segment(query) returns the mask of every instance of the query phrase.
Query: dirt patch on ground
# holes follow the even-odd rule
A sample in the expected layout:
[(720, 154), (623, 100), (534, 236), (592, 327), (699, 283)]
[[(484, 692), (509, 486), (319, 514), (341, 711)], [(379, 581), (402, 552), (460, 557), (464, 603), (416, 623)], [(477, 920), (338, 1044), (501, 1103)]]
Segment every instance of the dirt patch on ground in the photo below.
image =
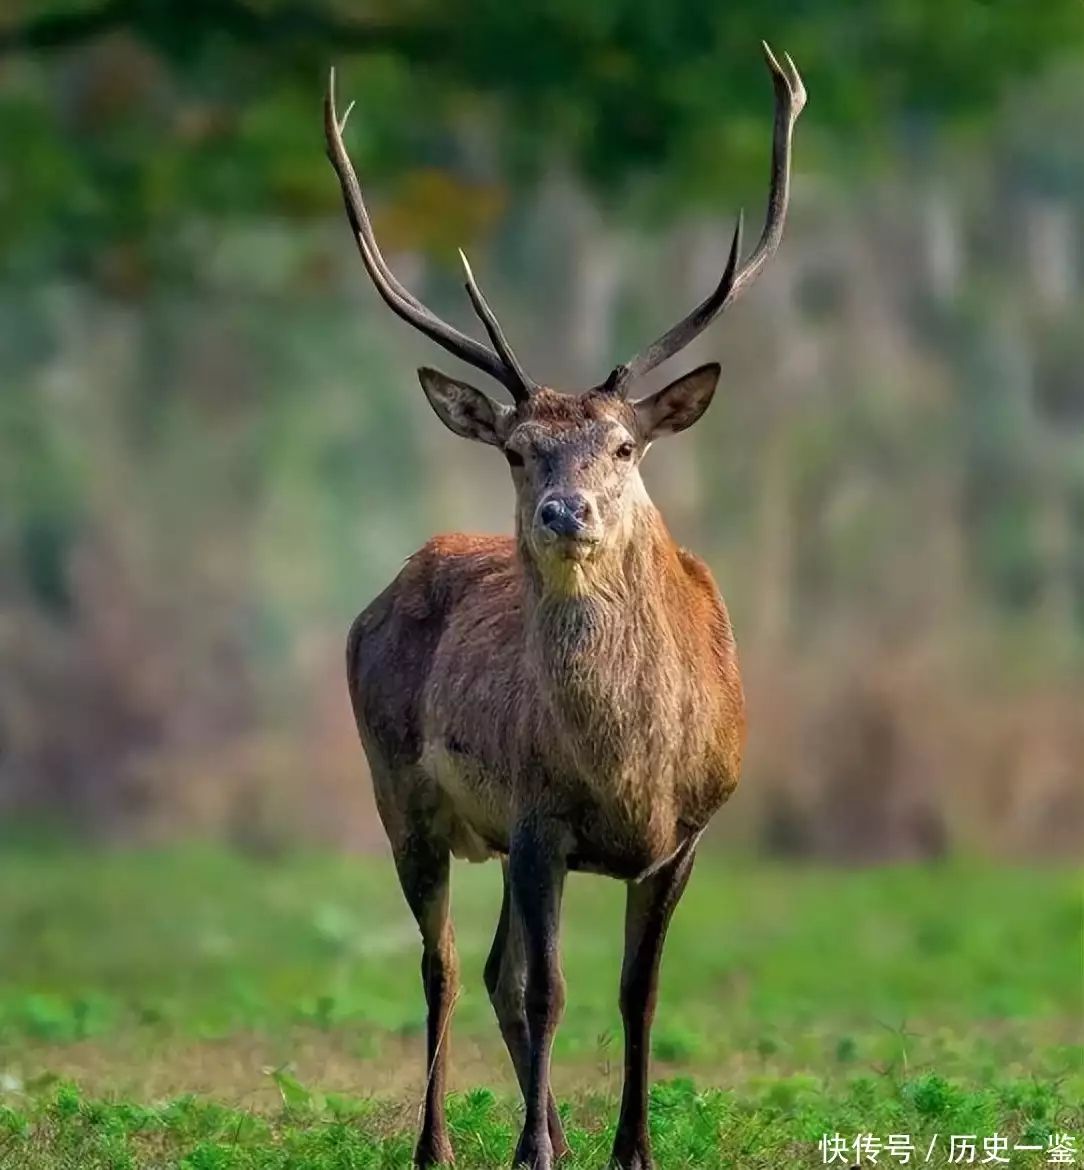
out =
[[(29, 1084), (48, 1076), (76, 1082), (87, 1095), (155, 1102), (191, 1093), (241, 1108), (272, 1109), (282, 1103), (270, 1071), (285, 1066), (301, 1083), (327, 1093), (421, 1101), (424, 1084), (424, 1041), (419, 1037), (382, 1036), (370, 1055), (359, 1053), (357, 1038), (311, 1032), (283, 1037), (235, 1036), (220, 1040), (186, 1041), (173, 1039), (157, 1044), (142, 1036), (23, 1047), (14, 1066), (0, 1059), (9, 1080)], [(460, 1090), (485, 1083), (498, 1091), (515, 1089), (515, 1080), (503, 1050), (464, 1039), (456, 1043), (451, 1062), (451, 1088)]]

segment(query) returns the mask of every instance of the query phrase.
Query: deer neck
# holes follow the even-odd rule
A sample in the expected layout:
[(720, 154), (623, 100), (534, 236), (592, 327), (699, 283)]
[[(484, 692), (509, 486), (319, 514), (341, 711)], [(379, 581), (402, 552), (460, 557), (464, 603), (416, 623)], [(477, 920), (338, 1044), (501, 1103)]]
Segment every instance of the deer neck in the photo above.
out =
[(624, 531), (596, 559), (584, 566), (540, 565), (520, 540), (527, 584), (526, 631), (528, 654), (552, 713), (572, 718), (581, 734), (590, 732), (595, 721), (605, 723), (610, 731), (642, 707), (642, 696), (659, 685), (672, 663), (675, 643), (668, 617), (680, 571), (676, 548), (658, 511), (646, 496), (631, 511)]

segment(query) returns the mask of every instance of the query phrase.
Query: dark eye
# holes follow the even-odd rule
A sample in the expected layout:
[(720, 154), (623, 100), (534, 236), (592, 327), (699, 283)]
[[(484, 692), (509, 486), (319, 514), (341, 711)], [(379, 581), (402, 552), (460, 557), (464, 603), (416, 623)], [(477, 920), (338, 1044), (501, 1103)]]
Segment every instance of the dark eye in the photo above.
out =
[(628, 460), (632, 458), (635, 448), (633, 443), (629, 442), (624, 442), (615, 450), (615, 458), (622, 460)]
[(523, 456), (516, 451), (506, 448), (504, 452), (509, 465), (514, 468), (524, 466), (524, 461)]

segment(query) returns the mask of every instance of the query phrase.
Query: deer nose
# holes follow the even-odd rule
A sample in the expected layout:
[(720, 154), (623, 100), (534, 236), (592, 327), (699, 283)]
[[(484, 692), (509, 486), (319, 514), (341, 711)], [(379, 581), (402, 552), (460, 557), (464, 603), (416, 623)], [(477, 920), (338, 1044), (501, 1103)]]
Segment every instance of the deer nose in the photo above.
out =
[(554, 535), (561, 537), (580, 537), (592, 526), (594, 519), (594, 509), (588, 497), (580, 493), (570, 495), (552, 496), (545, 500), (538, 509), (537, 518), (539, 525)]

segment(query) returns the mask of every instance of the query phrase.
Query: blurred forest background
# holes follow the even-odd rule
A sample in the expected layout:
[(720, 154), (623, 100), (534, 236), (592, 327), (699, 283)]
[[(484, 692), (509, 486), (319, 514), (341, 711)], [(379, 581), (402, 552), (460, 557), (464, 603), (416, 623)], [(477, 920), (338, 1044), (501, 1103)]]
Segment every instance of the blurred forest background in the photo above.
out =
[(797, 130), (794, 199), (785, 245), (757, 288), (681, 361), (723, 360), (724, 387), (702, 425), (649, 457), (645, 477), (677, 537), (710, 561), (736, 620), (749, 693), (750, 746), (744, 784), (718, 825), (718, 838), (780, 853), (861, 860), (966, 852), (1042, 856), (1079, 850), (1084, 837), (1084, 10), (1082, 0), (759, 0), (520, 0), (188, 0), (5, 0), (0, 18), (0, 818), (5, 824), (58, 823), (94, 838), (149, 840), (206, 833), (261, 851), (304, 839), (361, 848), (381, 841), (346, 696), (342, 652), (349, 620), (438, 529), (510, 530), (512, 495), (501, 458), (444, 432), (422, 398), (413, 367), (440, 357), (387, 312), (362, 272), (323, 151), (320, 105), (329, 63), (338, 65), (341, 100), (357, 99), (347, 136), (388, 255), (404, 282), (445, 316), (471, 328), (454, 249), (463, 245), (529, 370), (558, 386), (589, 385), (704, 295), (720, 274), (738, 206), (758, 225), (766, 193), (773, 96), (758, 40), (793, 54), (811, 96)]

